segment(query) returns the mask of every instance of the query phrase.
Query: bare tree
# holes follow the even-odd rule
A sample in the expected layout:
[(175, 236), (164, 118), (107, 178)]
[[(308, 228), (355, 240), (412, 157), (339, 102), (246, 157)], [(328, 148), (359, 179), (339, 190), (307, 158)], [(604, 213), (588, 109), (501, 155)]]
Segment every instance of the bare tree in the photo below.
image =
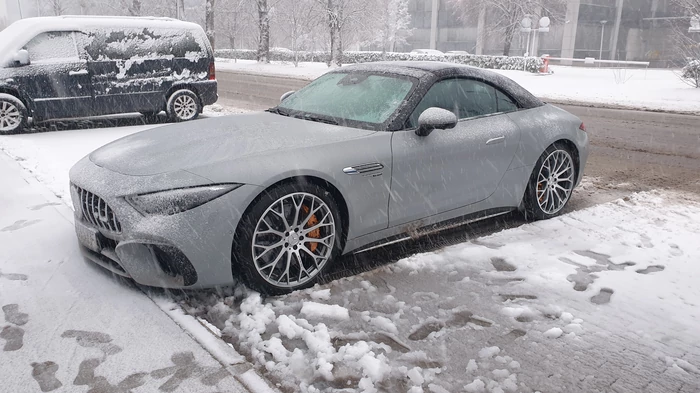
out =
[(270, 8), (268, 0), (254, 0), (256, 1), (258, 16), (258, 25), (259, 35), (257, 53), (257, 62), (269, 63), (270, 33)]
[(219, 0), (219, 10), (217, 11), (218, 25), (219, 27), (217, 31), (220, 35), (226, 38), (230, 49), (235, 49), (237, 44), (241, 42), (245, 32), (254, 30), (255, 23), (251, 17), (251, 13), (252, 3), (248, 0)]
[(522, 18), (527, 15), (544, 16), (548, 16), (556, 21), (563, 17), (565, 10), (565, 0), (448, 0), (454, 10), (460, 18), (464, 20), (472, 18), (485, 10), (490, 23), (488, 28), (503, 35), (503, 55), (508, 56), (515, 33), (519, 30)]
[(410, 28), (411, 16), (408, 10), (408, 0), (380, 0), (376, 2), (378, 9), (374, 13), (376, 20), (376, 26), (373, 30), (376, 34), (373, 41), (381, 46), (383, 54), (387, 51), (394, 52), (397, 44), (404, 45), (407, 43), (406, 38), (412, 34), (413, 30)]
[(65, 0), (49, 0), (48, 4), (50, 8), (50, 10), (54, 15), (59, 16), (65, 13), (68, 7), (68, 6)]
[(342, 65), (344, 37), (350, 32), (363, 32), (366, 34), (356, 34), (357, 41), (360, 42), (369, 38), (365, 35), (371, 32), (367, 23), (372, 21), (371, 12), (376, 9), (376, 0), (318, 0), (322, 6), (327, 19), (327, 26), (330, 38), (330, 57), (328, 61), (329, 66), (338, 66)]
[(322, 11), (317, 1), (311, 0), (281, 0), (275, 10), (275, 23), (279, 26), (282, 33), (288, 37), (288, 42), (294, 55), (294, 65), (298, 67), (299, 59), (299, 52), (302, 50), (308, 50), (312, 33), (319, 19), (323, 17)]
[(685, 14), (688, 18), (674, 20), (672, 25), (675, 47), (679, 54), (683, 59), (683, 68), (679, 76), (685, 82), (696, 88), (700, 88), (700, 32), (691, 33), (689, 30), (693, 23), (697, 24), (700, 19), (700, 0), (673, 0), (674, 6), (678, 7), (679, 14)]
[(215, 0), (205, 0), (205, 31), (211, 45), (214, 50), (215, 48), (215, 11)]

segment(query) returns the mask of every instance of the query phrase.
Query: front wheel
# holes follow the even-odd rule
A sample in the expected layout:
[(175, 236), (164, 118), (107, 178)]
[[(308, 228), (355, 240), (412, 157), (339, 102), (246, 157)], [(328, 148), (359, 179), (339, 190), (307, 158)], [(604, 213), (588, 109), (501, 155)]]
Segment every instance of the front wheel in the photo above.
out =
[(199, 115), (202, 109), (201, 103), (198, 96), (192, 91), (187, 89), (183, 89), (174, 92), (168, 100), (167, 105), (166, 112), (170, 121), (177, 122), (187, 121), (196, 119)]
[(232, 260), (246, 284), (251, 288), (266, 294), (277, 295), (312, 286), (340, 252), (342, 239), (341, 224), (336, 203), (331, 194), (316, 184), (283, 184), (266, 192), (241, 219), (234, 240)]
[(26, 128), (28, 121), (28, 112), (24, 104), (20, 100), (13, 96), (8, 94), (0, 94), (0, 134), (13, 134), (21, 132)]
[(525, 218), (538, 220), (554, 217), (560, 214), (568, 202), (574, 189), (577, 173), (572, 153), (568, 147), (559, 143), (555, 143), (547, 148), (537, 161), (524, 196)]

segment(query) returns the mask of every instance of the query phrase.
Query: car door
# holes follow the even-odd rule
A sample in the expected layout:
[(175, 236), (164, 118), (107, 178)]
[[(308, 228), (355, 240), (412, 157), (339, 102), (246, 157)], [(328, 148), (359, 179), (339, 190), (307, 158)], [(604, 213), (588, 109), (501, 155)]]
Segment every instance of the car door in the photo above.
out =
[(111, 114), (146, 111), (158, 111), (164, 107), (164, 99), (160, 93), (160, 85), (165, 77), (173, 73), (168, 57), (160, 48), (166, 45), (157, 29), (147, 28), (137, 30), (129, 29), (106, 29), (98, 28), (88, 31), (84, 38), (84, 45), (89, 61), (89, 67), (93, 78), (92, 82), (96, 93), (95, 106), (99, 114)]
[(17, 76), (20, 86), (24, 86), (26, 93), (32, 100), (34, 104), (34, 116), (39, 119), (64, 118), (90, 115), (93, 107), (93, 97), (90, 76), (85, 59), (81, 59), (75, 41), (75, 32), (65, 31), (41, 33), (30, 40), (24, 47), (29, 53), (29, 64), (21, 67), (18, 71)]
[[(391, 197), (389, 213), (391, 226), (399, 225), (436, 214), (448, 212), (486, 199), (493, 193), (513, 159), (520, 137), (520, 128), (504, 113), (518, 108), (512, 99), (492, 86), (473, 79), (451, 78), (436, 82), (422, 99), (410, 117), (405, 130), (394, 132), (392, 139), (393, 163)], [(437, 107), (453, 111), (458, 117), (459, 121), (454, 129), (436, 130), (426, 137), (415, 135), (419, 115), (428, 107)]]

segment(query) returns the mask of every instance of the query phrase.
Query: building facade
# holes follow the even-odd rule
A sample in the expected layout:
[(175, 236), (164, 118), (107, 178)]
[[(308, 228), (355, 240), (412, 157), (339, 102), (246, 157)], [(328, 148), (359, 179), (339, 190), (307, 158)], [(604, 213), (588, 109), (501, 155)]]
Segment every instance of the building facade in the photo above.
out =
[[(678, 30), (673, 25), (689, 25), (690, 18), (674, 7), (671, 0), (567, 0), (559, 9), (557, 15), (553, 15), (549, 33), (535, 33), (537, 37), (516, 31), (508, 55), (523, 55), (527, 50), (532, 55), (548, 54), (553, 57), (574, 58), (592, 57), (597, 59), (616, 60), (650, 61), (652, 66), (672, 66), (682, 58), (675, 49), (674, 36)], [(504, 33), (491, 27), (497, 24), (496, 17), (484, 11), (466, 16), (454, 7), (450, 0), (410, 0), (409, 5), (414, 30), (404, 50), (430, 48), (444, 51), (461, 50), (477, 54), (504, 55)]]

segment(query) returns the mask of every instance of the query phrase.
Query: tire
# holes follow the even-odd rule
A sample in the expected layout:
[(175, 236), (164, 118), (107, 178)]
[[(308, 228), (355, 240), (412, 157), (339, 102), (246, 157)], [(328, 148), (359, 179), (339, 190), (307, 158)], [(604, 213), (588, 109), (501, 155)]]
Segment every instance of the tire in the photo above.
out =
[(0, 93), (0, 135), (6, 135), (20, 133), (27, 127), (28, 121), (28, 111), (25, 105), (16, 97), (8, 94)]
[[(330, 193), (318, 185), (307, 183), (287, 183), (275, 187), (265, 192), (244, 215), (239, 224), (234, 239), (232, 250), (232, 264), (234, 276), (239, 275), (246, 285), (255, 290), (268, 295), (278, 295), (313, 286), (324, 273), (341, 251), (343, 241), (342, 224), (337, 204)], [(289, 217), (286, 222), (281, 219), (281, 213)]]
[[(560, 215), (569, 201), (575, 185), (578, 172), (573, 153), (569, 147), (561, 143), (554, 143), (547, 148), (539, 158), (531, 175), (524, 197), (524, 210), (525, 218), (529, 220), (539, 220), (551, 218)], [(550, 171), (554, 174), (559, 176), (550, 176)]]
[(166, 111), (169, 120), (173, 122), (181, 122), (193, 120), (198, 117), (202, 110), (201, 102), (197, 94), (190, 90), (186, 89), (174, 91), (169, 98), (167, 102)]

